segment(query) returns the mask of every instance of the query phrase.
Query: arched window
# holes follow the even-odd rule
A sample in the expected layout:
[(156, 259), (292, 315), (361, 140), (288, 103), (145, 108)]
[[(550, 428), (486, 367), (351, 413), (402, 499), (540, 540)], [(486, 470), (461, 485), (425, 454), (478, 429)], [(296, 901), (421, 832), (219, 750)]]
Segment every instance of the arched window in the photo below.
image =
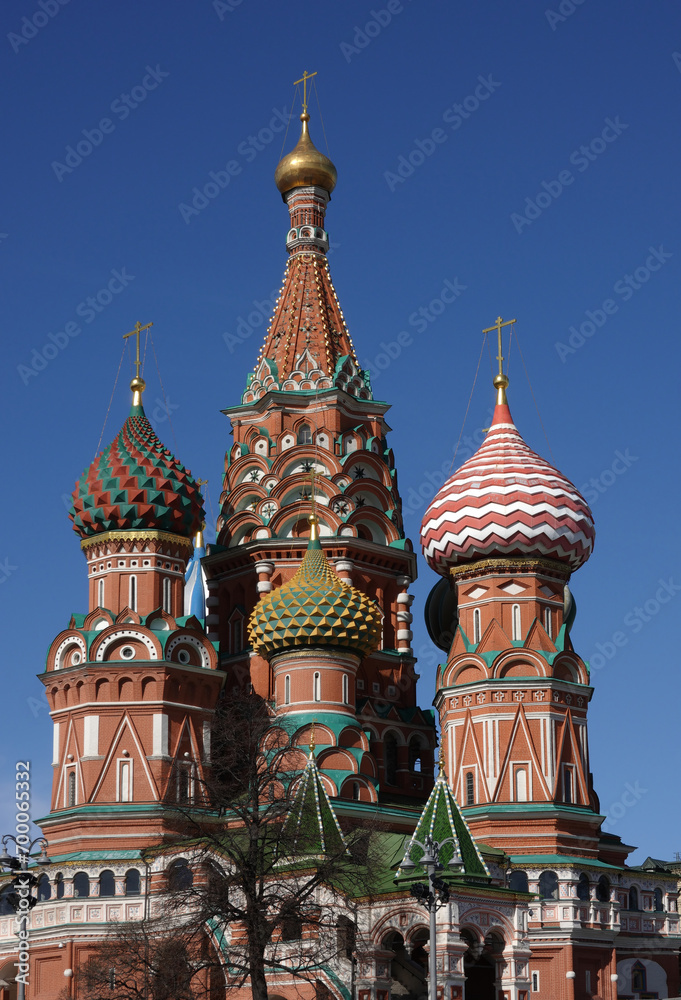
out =
[(528, 801), (528, 791), (527, 770), (523, 766), (515, 769), (515, 800), (518, 802), (523, 802)]
[(312, 434), (309, 425), (304, 424), (299, 428), (297, 439), (299, 444), (312, 444)]
[(358, 782), (353, 782), (352, 789), (352, 797), (354, 801), (359, 801), (360, 797), (360, 786)]
[(337, 953), (339, 957), (351, 958), (355, 949), (356, 929), (355, 924), (348, 918), (344, 916), (340, 916), (336, 926), (337, 948)]
[(629, 890), (629, 898), (628, 909), (631, 911), (637, 911), (640, 909), (639, 902), (638, 890), (635, 886), (631, 886)]
[(588, 876), (584, 873), (582, 873), (579, 878), (576, 889), (577, 898), (583, 901), (588, 901), (590, 898), (590, 884)]
[(608, 902), (610, 899), (610, 880), (604, 875), (599, 878), (596, 888), (596, 897), (599, 902)]
[(129, 596), (128, 605), (131, 610), (136, 611), (137, 609), (137, 581), (135, 575), (131, 575), (129, 579)]
[(514, 604), (512, 607), (512, 640), (521, 640), (521, 626), (520, 605)]
[(284, 705), (290, 705), (290, 675), (285, 675), (284, 684)]
[(541, 873), (539, 880), (539, 894), (541, 899), (558, 899), (558, 878), (556, 872), (548, 870)]
[(163, 610), (170, 615), (172, 613), (171, 596), (171, 582), (170, 578), (163, 578)]
[(189, 889), (193, 884), (193, 874), (185, 858), (180, 858), (173, 861), (169, 867), (167, 876), (168, 886), (171, 891)]
[(113, 871), (109, 870), (105, 870), (100, 873), (99, 884), (99, 893), (100, 897), (109, 897), (115, 895), (115, 879)]
[(237, 653), (242, 651), (244, 647), (243, 636), (243, 614), (239, 610), (234, 612), (229, 623), (230, 637), (230, 645), (232, 653)]
[(409, 743), (409, 767), (412, 772), (420, 772), (422, 763), (422, 751), (420, 738), (417, 736), (413, 736)]
[(55, 877), (56, 889), (56, 898), (60, 899), (64, 898), (64, 893), (65, 887), (64, 882), (63, 875), (60, 871)]
[(475, 781), (473, 772), (470, 771), (466, 773), (465, 781), (466, 785), (466, 790), (465, 794), (467, 807), (475, 804)]
[(86, 872), (79, 872), (75, 874), (73, 881), (73, 896), (80, 898), (89, 897), (90, 893), (90, 879)]
[(544, 612), (544, 626), (546, 631), (549, 638), (553, 638), (553, 627), (551, 609), (547, 607)]
[(135, 869), (131, 869), (126, 872), (125, 879), (125, 892), (126, 896), (135, 896), (140, 894), (141, 888), (141, 881), (139, 871)]
[(398, 754), (397, 747), (397, 741), (394, 735), (390, 734), (385, 737), (384, 748), (385, 775), (387, 784), (395, 785), (397, 782), (397, 758)]
[(481, 614), (479, 608), (475, 608), (473, 612), (473, 642), (476, 644), (480, 642), (481, 638)]
[(70, 769), (68, 774), (67, 785), (67, 803), (69, 807), (77, 805), (76, 775), (74, 769)]
[(49, 876), (44, 872), (40, 877), (38, 882), (37, 893), (38, 901), (48, 901), (51, 897), (51, 886)]
[(564, 802), (571, 805), (574, 801), (574, 776), (572, 766), (564, 766), (563, 778), (564, 784)]
[(349, 703), (349, 686), (348, 675), (344, 673), (342, 677), (342, 694), (343, 704), (348, 705)]
[(313, 679), (313, 700), (317, 702), (321, 701), (321, 676), (319, 672), (315, 672)]
[(123, 760), (119, 762), (119, 778), (118, 801), (125, 802), (132, 801), (132, 762), (129, 760)]
[(516, 892), (529, 892), (529, 885), (527, 873), (521, 870), (513, 870), (509, 878), (509, 888)]
[(632, 967), (631, 976), (631, 990), (634, 992), (647, 992), (647, 971), (645, 966), (640, 961), (636, 961)]
[(663, 895), (662, 891), (659, 887), (654, 890), (654, 910), (659, 912), (664, 910)]
[(105, 583), (103, 579), (98, 580), (98, 600), (97, 602), (99, 608), (104, 607), (104, 589)]

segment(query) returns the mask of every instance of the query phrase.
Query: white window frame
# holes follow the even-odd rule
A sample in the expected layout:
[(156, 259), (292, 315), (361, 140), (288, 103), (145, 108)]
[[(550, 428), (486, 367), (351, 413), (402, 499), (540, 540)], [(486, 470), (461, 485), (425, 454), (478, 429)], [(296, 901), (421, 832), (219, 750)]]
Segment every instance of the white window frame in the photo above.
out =
[[(562, 764), (562, 771), (563, 793), (563, 801), (565, 804), (576, 805), (576, 770), (573, 764)], [(571, 793), (569, 801), (567, 797), (568, 777), (569, 776), (570, 789)]]
[(550, 607), (546, 607), (544, 611), (544, 624), (545, 630), (549, 638), (553, 639), (553, 623), (552, 612)]
[(137, 576), (133, 573), (129, 579), (129, 596), (128, 605), (131, 611), (137, 611), (137, 600), (138, 596), (137, 591)]
[(291, 679), (289, 674), (286, 674), (284, 680), (284, 705), (290, 705), (291, 701), (291, 690), (290, 692)]
[(321, 702), (321, 675), (319, 671), (316, 671), (313, 676), (313, 702)]
[(172, 614), (172, 582), (169, 577), (165, 577), (162, 584), (163, 590), (162, 606), (164, 611), (168, 614)]
[(540, 983), (539, 972), (534, 970), (530, 972), (531, 986), (531, 992), (536, 993), (540, 993)]
[[(531, 770), (529, 762), (518, 762), (513, 764), (513, 801), (520, 802), (527, 802), (531, 801)], [(526, 788), (526, 797), (521, 799), (518, 794), (518, 773), (522, 771), (525, 772)]]
[(473, 642), (476, 644), (481, 641), (481, 612), (479, 608), (474, 608), (473, 613)]
[(342, 699), (344, 705), (349, 705), (349, 679), (347, 674), (343, 672), (342, 679)]
[[(133, 762), (131, 758), (127, 757), (117, 758), (116, 802), (133, 802)], [(123, 773), (127, 766), (129, 779), (128, 782), (127, 797), (123, 797), (124, 786)]]
[(105, 582), (103, 578), (97, 581), (97, 607), (104, 608), (105, 592)]

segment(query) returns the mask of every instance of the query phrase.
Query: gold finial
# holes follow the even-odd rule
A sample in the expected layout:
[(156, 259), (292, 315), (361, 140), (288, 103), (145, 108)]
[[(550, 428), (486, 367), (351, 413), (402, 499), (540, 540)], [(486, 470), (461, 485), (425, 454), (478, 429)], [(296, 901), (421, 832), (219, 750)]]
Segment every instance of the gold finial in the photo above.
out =
[(319, 522), (316, 513), (315, 477), (315, 472), (314, 467), (310, 470), (311, 494), (311, 513), (308, 519), (308, 522), (310, 526), (310, 541), (316, 541), (319, 539), (319, 533), (318, 526)]
[(509, 383), (508, 376), (503, 373), (503, 364), (504, 358), (502, 352), (502, 328), (514, 324), (516, 320), (503, 321), (501, 316), (498, 316), (495, 325), (482, 331), (485, 335), (494, 331), (497, 331), (498, 343), (498, 352), (497, 357), (499, 370), (493, 381), (494, 386), (497, 390), (497, 405), (505, 405), (507, 401), (505, 390)]
[(307, 114), (308, 110), (307, 99), (307, 81), (317, 75), (318, 71), (311, 73), (309, 73), (305, 70), (302, 78), (294, 82), (294, 86), (296, 86), (303, 82), (304, 91), (302, 104), (303, 110), (303, 114)]
[(314, 760), (315, 740), (315, 720), (313, 720), (311, 725), (310, 736), (309, 748), (310, 752), (309, 758)]
[(445, 743), (441, 742), (439, 752), (439, 775), (446, 779), (445, 762), (445, 755), (444, 744)]
[(140, 357), (140, 333), (150, 328), (154, 324), (150, 322), (143, 327), (138, 320), (134, 329), (123, 336), (123, 340), (131, 336), (136, 336), (136, 357), (134, 362), (136, 369), (135, 377), (131, 380), (130, 387), (133, 392), (133, 406), (137, 406), (141, 405), (141, 395), (146, 387), (146, 383), (140, 375), (140, 368), (141, 364)]

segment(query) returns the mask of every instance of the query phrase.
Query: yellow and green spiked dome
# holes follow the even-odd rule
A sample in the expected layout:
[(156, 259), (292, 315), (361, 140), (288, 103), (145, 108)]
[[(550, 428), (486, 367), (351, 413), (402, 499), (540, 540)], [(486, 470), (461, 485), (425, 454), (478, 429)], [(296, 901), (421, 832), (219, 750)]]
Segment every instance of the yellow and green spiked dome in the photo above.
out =
[(311, 537), (305, 556), (300, 566), (290, 581), (263, 597), (254, 608), (249, 621), (249, 638), (255, 650), (267, 657), (276, 653), (301, 647), (332, 647), (348, 650), (360, 656), (368, 655), (378, 647), (381, 629), (381, 617), (377, 605), (359, 590), (342, 581), (331, 568), (321, 547), (316, 528), (316, 519), (313, 515), (310, 519)]

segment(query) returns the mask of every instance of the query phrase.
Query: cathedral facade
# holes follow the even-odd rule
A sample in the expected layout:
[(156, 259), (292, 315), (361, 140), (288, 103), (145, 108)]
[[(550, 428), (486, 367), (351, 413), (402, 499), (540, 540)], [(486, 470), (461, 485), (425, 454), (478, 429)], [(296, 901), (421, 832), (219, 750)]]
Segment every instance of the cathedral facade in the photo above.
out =
[[(336, 168), (312, 143), (305, 109), (299, 142), (277, 167), (275, 181), (288, 211), (285, 274), (266, 338), (238, 402), (226, 409), (234, 440), (227, 452), (216, 540), (205, 545), (200, 485), (158, 438), (143, 410), (144, 379), (133, 378), (131, 412), (117, 436), (78, 479), (70, 514), (85, 557), (89, 603), (51, 643), (41, 680), (47, 690), (54, 732), (52, 805), (41, 824), (51, 864), (35, 868), (37, 901), (29, 916), (29, 998), (78, 997), (78, 974), (118, 923), (141, 921), (154, 912), (173, 864), (188, 861), (175, 805), (191, 808), (210, 768), (215, 708), (250, 691), (262, 699), (299, 747), (312, 746), (304, 771), (322, 830), (377, 815), (396, 850), (393, 885), (354, 908), (356, 947), (342, 949), (307, 983), (273, 973), (270, 995), (375, 1000), (426, 995), (427, 914), (410, 893), (410, 871), (400, 861), (429, 836), (449, 844), (457, 863), (437, 919), (437, 994), (445, 1000), (608, 1000), (677, 996), (680, 942), (676, 876), (659, 862), (627, 867), (628, 846), (601, 829), (603, 820), (589, 764), (587, 712), (592, 693), (589, 670), (570, 640), (576, 608), (569, 581), (592, 553), (595, 532), (590, 509), (573, 484), (526, 445), (511, 416), (500, 350), (493, 421), (481, 448), (445, 483), (424, 514), (421, 542), (428, 565), (438, 576), (425, 609), (429, 632), (444, 654), (433, 693), (440, 737), (432, 710), (419, 707), (411, 628), (416, 556), (404, 530), (386, 403), (373, 398), (370, 373), (361, 368), (331, 279), (325, 214), (336, 183)], [(15, 1000), (15, 918), (5, 894), (0, 901), (0, 1000)], [(223, 928), (213, 947), (226, 949), (239, 928)]]

